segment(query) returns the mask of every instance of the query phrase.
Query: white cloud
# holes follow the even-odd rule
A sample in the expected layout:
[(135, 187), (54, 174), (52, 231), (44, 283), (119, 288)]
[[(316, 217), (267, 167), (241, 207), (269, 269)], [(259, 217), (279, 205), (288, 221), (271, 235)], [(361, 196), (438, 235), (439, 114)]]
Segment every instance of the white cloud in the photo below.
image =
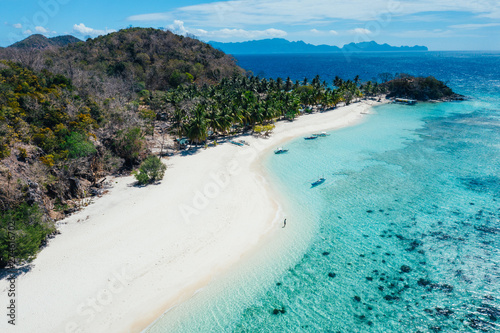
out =
[(485, 24), (465, 24), (453, 25), (449, 26), (450, 28), (459, 29), (465, 29), (472, 30), (479, 29), (483, 28), (490, 27), (500, 26), (500, 23), (487, 23)]
[(204, 30), (200, 29), (194, 29), (192, 33), (201, 37), (206, 37), (218, 39), (253, 39), (272, 38), (283, 37), (288, 36), (286, 32), (282, 30), (272, 28), (264, 30), (255, 30), (233, 29), (224, 28), (219, 30), (209, 31)]
[(22, 29), (22, 24), (18, 23), (14, 24), (13, 23), (13, 27), (17, 29)]
[(363, 35), (368, 35), (372, 33), (370, 30), (363, 28), (354, 28), (356, 29), (349, 30), (348, 33), (352, 34)]
[(168, 26), (168, 29), (174, 33), (184, 35), (188, 34), (192, 34), (196, 36), (201, 37), (213, 39), (252, 39), (267, 38), (284, 37), (288, 34), (285, 31), (277, 29), (271, 28), (264, 30), (256, 30), (234, 29), (225, 28), (221, 29), (208, 31), (203, 29), (189, 28), (185, 26), (183, 21), (175, 20), (174, 23)]
[(455, 37), (459, 36), (463, 37), (466, 36), (462, 34), (458, 35), (454, 35), (453, 31), (451, 30), (433, 29), (435, 30), (423, 30), (403, 31), (391, 34), (393, 36), (404, 38), (420, 38), (418, 39), (427, 38), (432, 38)]
[(41, 26), (36, 26), (35, 29), (36, 32), (44, 34), (50, 33), (50, 31), (45, 28)]
[(184, 26), (184, 22), (179, 20), (175, 20), (173, 24), (168, 26), (168, 29), (174, 33), (177, 34), (181, 35), (185, 35), (189, 32), (187, 30)]
[(416, 0), (408, 1), (386, 0), (353, 0), (348, 2), (340, 0), (230, 0), (180, 7), (170, 12), (162, 13), (153, 13), (130, 16), (127, 20), (136, 21), (166, 21), (171, 20), (175, 17), (184, 21), (189, 25), (194, 25), (202, 22), (206, 26), (222, 28), (222, 27), (241, 28), (248, 26), (278, 24), (309, 24), (313, 22), (328, 22), (335, 19), (365, 21), (375, 20), (382, 16), (391, 18), (413, 14), (435, 12), (465, 12), (484, 17), (495, 18), (500, 18), (500, 2), (493, 0), (472, 1), (468, 0)]
[(337, 31), (333, 30), (326, 31), (326, 30), (311, 29), (309, 32), (317, 35), (338, 35), (339, 33)]
[(86, 26), (82, 23), (78, 24), (74, 24), (73, 28), (74, 32), (78, 33), (82, 35), (88, 35), (93, 36), (104, 35), (113, 32), (117, 31), (113, 29), (108, 29), (102, 30), (94, 29)]
[(28, 30), (23, 31), (23, 34), (30, 35), (32, 34), (32, 31), (30, 29), (26, 29)]

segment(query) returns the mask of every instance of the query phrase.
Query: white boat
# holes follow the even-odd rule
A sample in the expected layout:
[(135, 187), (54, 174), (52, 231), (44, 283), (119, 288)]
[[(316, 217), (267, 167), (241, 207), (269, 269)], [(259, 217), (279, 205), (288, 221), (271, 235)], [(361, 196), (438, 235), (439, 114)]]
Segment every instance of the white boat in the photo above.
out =
[(280, 147), (273, 152), (276, 154), (282, 154), (288, 152), (288, 149), (284, 149), (281, 147)]

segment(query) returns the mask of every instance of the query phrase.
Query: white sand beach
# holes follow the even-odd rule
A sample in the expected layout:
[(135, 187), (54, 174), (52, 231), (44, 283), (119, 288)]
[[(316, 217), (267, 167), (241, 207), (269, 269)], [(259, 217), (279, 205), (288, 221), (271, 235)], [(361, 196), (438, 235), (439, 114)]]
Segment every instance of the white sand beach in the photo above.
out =
[[(60, 235), (50, 241), (33, 262), (32, 269), (17, 278), (17, 309), (16, 326), (9, 325), (6, 320), (0, 321), (0, 332), (140, 332), (169, 308), (191, 297), (194, 292), (222, 274), (249, 252), (255, 249), (264, 236), (281, 229), (284, 216), (277, 209), (279, 204), (269, 191), (259, 167), (259, 157), (277, 145), (298, 136), (344, 127), (359, 122), (376, 102), (364, 101), (331, 111), (302, 116), (292, 122), (279, 122), (270, 138), (242, 137), (249, 145), (241, 147), (228, 142), (206, 149), (199, 149), (188, 156), (177, 155), (163, 161), (169, 166), (161, 184), (135, 188), (133, 177), (115, 178), (110, 192), (83, 210), (60, 222)], [(0, 280), (0, 305), (7, 306), (8, 280)]]

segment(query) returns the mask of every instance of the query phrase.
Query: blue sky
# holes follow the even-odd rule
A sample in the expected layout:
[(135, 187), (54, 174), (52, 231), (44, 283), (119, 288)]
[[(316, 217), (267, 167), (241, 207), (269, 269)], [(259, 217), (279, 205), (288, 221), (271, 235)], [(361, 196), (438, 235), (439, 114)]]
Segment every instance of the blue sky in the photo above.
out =
[(165, 28), (177, 33), (197, 35), (200, 40), (229, 42), (271, 38), (283, 38), (294, 41), (299, 40), (314, 44), (324, 44), (341, 46), (347, 43), (374, 40), (379, 43), (388, 43), (392, 45), (426, 45), (432, 50), (500, 50), (500, 0), (494, 0), (343, 0), (245, 0), (223, 1), (199, 0), (166, 1), (154, 0), (142, 1), (68, 0), (0, 0), (0, 46), (7, 46), (34, 33), (40, 33), (49, 37), (66, 34), (71, 34), (82, 39), (112, 32), (129, 26)]

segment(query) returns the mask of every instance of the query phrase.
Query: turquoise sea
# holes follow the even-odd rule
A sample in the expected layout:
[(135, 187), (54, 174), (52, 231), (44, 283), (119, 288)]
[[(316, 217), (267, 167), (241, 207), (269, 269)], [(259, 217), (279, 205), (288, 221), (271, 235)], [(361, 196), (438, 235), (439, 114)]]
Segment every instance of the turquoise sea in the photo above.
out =
[[(241, 66), (265, 77), (289, 76), (294, 80), (319, 74), (330, 83), (335, 74), (347, 79), (359, 74), (364, 81), (384, 72), (434, 76), (448, 83), (454, 91), (470, 97), (468, 101), (433, 104), (421, 102), (415, 106), (381, 105), (359, 125), (331, 132), (330, 136), (311, 141), (298, 138), (284, 145), (290, 152), (282, 155), (269, 154), (264, 158), (263, 167), (273, 188), (283, 197), (291, 246), (284, 252), (271, 250), (261, 258), (268, 263), (247, 267), (208, 290), (210, 297), (203, 297), (204, 290), (188, 303), (163, 316), (147, 332), (500, 332), (500, 54), (475, 52), (428, 52), (420, 53), (292, 56), (238, 56)], [(312, 188), (310, 184), (320, 176), (327, 178), (325, 184)]]

